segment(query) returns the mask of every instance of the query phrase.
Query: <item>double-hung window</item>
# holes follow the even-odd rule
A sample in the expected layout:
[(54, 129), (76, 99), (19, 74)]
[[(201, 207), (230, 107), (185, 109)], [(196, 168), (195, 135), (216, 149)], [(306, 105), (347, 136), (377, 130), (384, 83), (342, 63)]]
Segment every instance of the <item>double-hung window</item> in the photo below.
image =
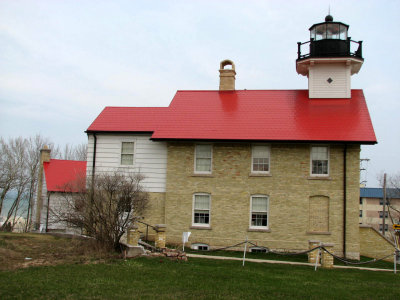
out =
[[(383, 218), (383, 214), (384, 216), (383, 212), (384, 211), (379, 211), (379, 218)], [(385, 218), (388, 218), (388, 211), (385, 211)]]
[(212, 145), (206, 144), (199, 144), (195, 146), (195, 173), (202, 174), (211, 174), (212, 166)]
[(133, 165), (134, 159), (134, 142), (122, 142), (121, 151), (121, 165)]
[(263, 145), (253, 145), (252, 148), (252, 170), (251, 168), (252, 173), (258, 173), (265, 174), (269, 173), (270, 167), (270, 150), (269, 146)]
[[(383, 224), (379, 224), (379, 231), (382, 232), (383, 230)], [(388, 231), (388, 224), (385, 224), (385, 232)]]
[(268, 227), (268, 218), (269, 200), (268, 196), (264, 195), (253, 195), (255, 196), (251, 196), (251, 211), (250, 228), (261, 229), (267, 229)]
[[(383, 202), (383, 198), (380, 198), (379, 204), (382, 205), (383, 205), (384, 201)], [(386, 205), (389, 205), (389, 201), (390, 200), (386, 199)]]
[(329, 150), (328, 146), (312, 146), (311, 149), (311, 175), (314, 176), (328, 176), (329, 174)]
[(200, 193), (202, 194), (194, 194), (193, 199), (193, 217), (192, 222), (194, 226), (200, 226), (209, 227), (210, 225), (210, 218), (211, 198), (209, 194)]

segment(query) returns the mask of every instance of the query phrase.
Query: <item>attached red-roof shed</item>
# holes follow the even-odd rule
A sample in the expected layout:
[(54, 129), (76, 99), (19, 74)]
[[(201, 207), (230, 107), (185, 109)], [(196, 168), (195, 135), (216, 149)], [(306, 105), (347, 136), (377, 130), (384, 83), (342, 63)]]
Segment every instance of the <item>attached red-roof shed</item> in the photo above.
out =
[(362, 90), (352, 90), (352, 97), (348, 99), (309, 99), (307, 90), (238, 90), (234, 91), (178, 91), (168, 108), (149, 108), (107, 107), (91, 125), (86, 132), (152, 132), (152, 140), (207, 140), (260, 141), (333, 142), (354, 142), (364, 144), (373, 144), (377, 142)]
[(79, 192), (84, 190), (86, 181), (86, 161), (61, 160), (55, 159), (51, 159), (50, 162), (45, 162), (43, 163), (46, 182), (47, 187), (47, 191), (54, 192)]

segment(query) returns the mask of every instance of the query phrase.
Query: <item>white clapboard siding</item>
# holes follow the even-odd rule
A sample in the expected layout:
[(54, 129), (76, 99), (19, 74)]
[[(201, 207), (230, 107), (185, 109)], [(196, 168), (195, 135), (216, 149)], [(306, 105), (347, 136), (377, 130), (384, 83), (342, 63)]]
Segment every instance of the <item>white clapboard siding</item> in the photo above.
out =
[[(309, 76), (309, 94), (310, 98), (351, 98), (351, 79), (350, 66), (348, 66), (344, 63), (340, 64), (336, 63), (330, 64), (316, 64), (310, 67)], [(330, 77), (333, 81), (330, 83), (327, 81)]]
[[(60, 220), (59, 216), (66, 213), (69, 206), (67, 202), (71, 200), (68, 195), (63, 193), (57, 192), (52, 192), (49, 196), (49, 207), (47, 207), (47, 202), (44, 206), (44, 210), (47, 214), (47, 209), (49, 209), (49, 213), (47, 223), (48, 221), (48, 230), (67, 230), (68, 225), (64, 222)], [(47, 220), (47, 215), (46, 218)]]
[[(145, 177), (143, 184), (147, 191), (152, 192), (165, 192), (166, 180), (167, 158), (167, 148), (165, 142), (154, 142), (150, 140), (151, 136), (147, 134), (137, 135), (126, 135), (96, 134), (97, 139), (96, 154), (96, 174), (103, 172), (113, 172), (118, 171), (122, 172), (141, 173)], [(129, 142), (131, 141), (135, 143), (134, 162), (133, 166), (120, 165), (121, 157), (121, 148), (122, 142)], [(92, 170), (94, 141), (94, 137), (90, 133), (88, 141), (87, 170), (87, 174), (91, 174)]]

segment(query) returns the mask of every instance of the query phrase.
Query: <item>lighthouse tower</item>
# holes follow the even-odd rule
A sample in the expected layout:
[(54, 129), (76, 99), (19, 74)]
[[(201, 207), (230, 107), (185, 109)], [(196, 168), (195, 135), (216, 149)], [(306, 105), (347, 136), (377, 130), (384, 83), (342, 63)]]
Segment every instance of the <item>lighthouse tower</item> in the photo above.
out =
[[(351, 75), (358, 73), (362, 65), (364, 60), (362, 56), (362, 41), (353, 41), (348, 35), (348, 31), (349, 25), (339, 22), (334, 22), (332, 15), (327, 15), (324, 22), (315, 24), (309, 28), (310, 34), (310, 40), (304, 43), (298, 42), (298, 57), (296, 61), (296, 69), (297, 73), (308, 77), (308, 82), (309, 98), (351, 98)], [(302, 53), (307, 47), (309, 51), (306, 53)]]

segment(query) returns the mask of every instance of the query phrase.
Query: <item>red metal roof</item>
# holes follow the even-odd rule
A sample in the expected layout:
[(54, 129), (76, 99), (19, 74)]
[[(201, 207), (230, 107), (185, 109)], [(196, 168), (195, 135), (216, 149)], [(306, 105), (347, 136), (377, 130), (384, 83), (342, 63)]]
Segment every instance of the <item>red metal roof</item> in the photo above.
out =
[(157, 126), (161, 124), (162, 118), (165, 114), (167, 108), (163, 107), (105, 107), (104, 109), (86, 131), (106, 131), (104, 132), (113, 131), (136, 132), (153, 132)]
[(178, 91), (168, 108), (124, 108), (107, 107), (93, 123), (89, 128), (87, 132), (108, 131), (131, 132), (149, 131), (153, 132), (152, 139), (228, 140), (277, 141), (327, 141), (369, 143), (376, 143), (376, 139), (362, 90), (352, 90), (352, 97), (348, 99), (309, 99), (307, 90), (237, 90), (235, 91)]
[(51, 159), (50, 162), (43, 162), (46, 182), (47, 187), (47, 191), (56, 192), (76, 192), (81, 191), (85, 188), (86, 170), (86, 161), (61, 160), (55, 159)]

